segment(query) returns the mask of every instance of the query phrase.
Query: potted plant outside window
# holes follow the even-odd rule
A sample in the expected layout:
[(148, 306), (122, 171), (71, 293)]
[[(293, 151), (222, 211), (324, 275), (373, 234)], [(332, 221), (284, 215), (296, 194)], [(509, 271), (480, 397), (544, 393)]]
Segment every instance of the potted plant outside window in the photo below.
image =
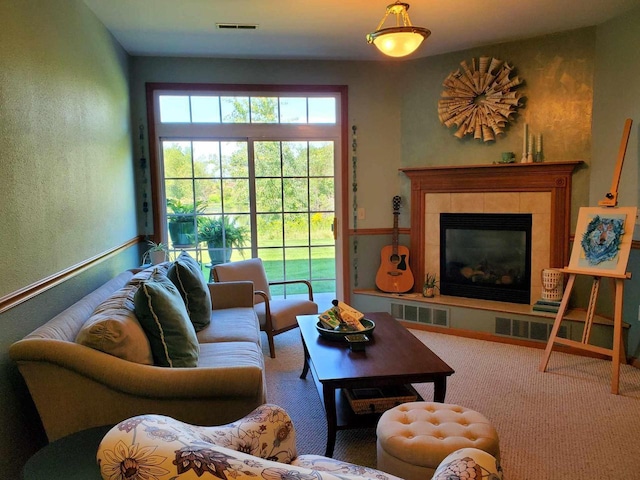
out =
[(245, 226), (238, 225), (237, 219), (227, 216), (220, 216), (216, 217), (198, 217), (198, 240), (207, 243), (209, 253), (212, 265), (229, 262), (234, 248), (244, 247), (249, 239), (249, 231)]
[(184, 203), (178, 199), (167, 199), (167, 207), (169, 211), (168, 222), (169, 235), (174, 248), (178, 248), (191, 247), (195, 246), (196, 232), (196, 214), (203, 213), (207, 204), (201, 201), (196, 201), (195, 204), (191, 203)]

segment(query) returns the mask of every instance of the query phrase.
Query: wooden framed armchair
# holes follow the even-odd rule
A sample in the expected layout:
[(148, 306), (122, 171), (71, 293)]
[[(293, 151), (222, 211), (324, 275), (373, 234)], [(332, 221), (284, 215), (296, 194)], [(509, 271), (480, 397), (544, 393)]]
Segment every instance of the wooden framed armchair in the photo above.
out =
[[(254, 284), (254, 307), (260, 322), (260, 327), (267, 335), (271, 359), (275, 357), (274, 336), (297, 327), (296, 315), (318, 314), (318, 306), (313, 300), (313, 293), (311, 283), (306, 280), (268, 281), (262, 260), (257, 258), (215, 265), (212, 270), (214, 282), (244, 281), (251, 280)], [(308, 292), (307, 298), (273, 298), (270, 291), (270, 286), (277, 285), (289, 285), (291, 284), (302, 284), (306, 285)]]

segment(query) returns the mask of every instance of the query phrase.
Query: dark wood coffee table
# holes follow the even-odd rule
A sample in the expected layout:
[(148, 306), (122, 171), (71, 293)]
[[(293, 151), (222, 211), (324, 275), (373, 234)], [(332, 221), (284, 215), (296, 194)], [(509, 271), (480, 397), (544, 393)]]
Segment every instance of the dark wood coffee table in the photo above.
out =
[(380, 414), (354, 414), (342, 389), (390, 387), (414, 383), (434, 382), (434, 401), (444, 403), (447, 377), (454, 373), (453, 369), (449, 366), (389, 314), (384, 313), (367, 313), (366, 318), (373, 320), (376, 325), (371, 339), (363, 352), (352, 352), (346, 342), (333, 341), (320, 337), (316, 327), (318, 315), (297, 316), (297, 320), (300, 328), (304, 349), (304, 366), (300, 378), (305, 379), (310, 368), (325, 410), (328, 428), (325, 456), (332, 457), (337, 431), (340, 430), (375, 426)]

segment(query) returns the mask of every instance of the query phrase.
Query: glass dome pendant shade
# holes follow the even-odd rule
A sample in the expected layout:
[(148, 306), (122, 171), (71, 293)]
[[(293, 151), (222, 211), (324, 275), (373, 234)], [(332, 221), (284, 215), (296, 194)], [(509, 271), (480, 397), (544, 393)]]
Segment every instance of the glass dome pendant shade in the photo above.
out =
[[(395, 3), (387, 6), (385, 15), (379, 24), (375, 32), (366, 35), (368, 44), (374, 44), (383, 54), (394, 57), (401, 57), (406, 56), (414, 52), (431, 33), (428, 29), (420, 27), (416, 27), (412, 25), (407, 12), (409, 8), (409, 4), (396, 1)], [(394, 14), (396, 18), (396, 27), (381, 28), (390, 14)]]

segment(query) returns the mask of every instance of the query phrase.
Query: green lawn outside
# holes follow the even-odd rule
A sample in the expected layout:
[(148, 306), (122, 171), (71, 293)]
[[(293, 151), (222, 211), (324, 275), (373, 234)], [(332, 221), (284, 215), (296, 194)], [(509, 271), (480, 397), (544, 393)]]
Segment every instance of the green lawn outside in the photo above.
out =
[[(335, 292), (335, 280), (336, 276), (335, 269), (334, 246), (324, 248), (320, 246), (332, 245), (333, 239), (316, 239), (311, 246), (317, 245), (318, 247), (311, 250), (314, 256), (311, 260), (311, 271), (309, 271), (309, 265), (307, 256), (308, 252), (306, 248), (286, 248), (286, 276), (288, 280), (304, 279), (312, 282), (313, 291), (318, 293)], [(273, 280), (279, 280), (283, 278), (284, 267), (281, 256), (282, 250), (278, 248), (271, 250), (267, 247), (272, 246), (262, 244), (259, 254), (263, 261), (268, 279)], [(287, 286), (286, 294), (293, 294), (306, 293), (306, 287), (302, 285)], [(284, 287), (272, 287), (271, 291), (272, 295), (284, 295)], [(275, 241), (273, 246), (279, 246)]]
[[(293, 280), (302, 279), (307, 280), (311, 279), (313, 291), (318, 293), (335, 292), (335, 280), (315, 280), (316, 278), (321, 279), (335, 279), (335, 260), (332, 258), (311, 259), (311, 266), (312, 276), (309, 275), (308, 264), (307, 260), (287, 260), (286, 270), (287, 280)], [(278, 278), (283, 269), (282, 261), (278, 260), (265, 260), (263, 257), (263, 261), (267, 275), (267, 278), (272, 279)], [(287, 294), (307, 293), (307, 288), (303, 285), (287, 286)], [(285, 292), (282, 286), (276, 286), (271, 288), (272, 295), (281, 295)]]
[[(336, 282), (335, 258), (333, 256), (333, 246), (325, 249), (312, 249), (313, 252), (322, 254), (311, 259), (311, 270), (309, 270), (309, 263), (306, 249), (287, 249), (286, 270), (286, 276), (288, 280), (295, 280), (302, 279), (311, 281), (314, 292), (319, 293), (335, 292)], [(281, 258), (282, 250), (275, 247), (273, 250), (267, 249), (260, 249), (260, 257), (263, 261), (268, 280), (282, 280), (285, 266)], [(306, 286), (300, 284), (286, 287), (286, 294), (303, 294), (307, 292)], [(249, 258), (247, 251), (244, 256), (239, 252), (234, 250), (231, 261), (237, 261)], [(284, 286), (276, 286), (271, 288), (272, 295), (284, 295)], [(210, 269), (203, 265), (203, 274), (209, 279)]]

